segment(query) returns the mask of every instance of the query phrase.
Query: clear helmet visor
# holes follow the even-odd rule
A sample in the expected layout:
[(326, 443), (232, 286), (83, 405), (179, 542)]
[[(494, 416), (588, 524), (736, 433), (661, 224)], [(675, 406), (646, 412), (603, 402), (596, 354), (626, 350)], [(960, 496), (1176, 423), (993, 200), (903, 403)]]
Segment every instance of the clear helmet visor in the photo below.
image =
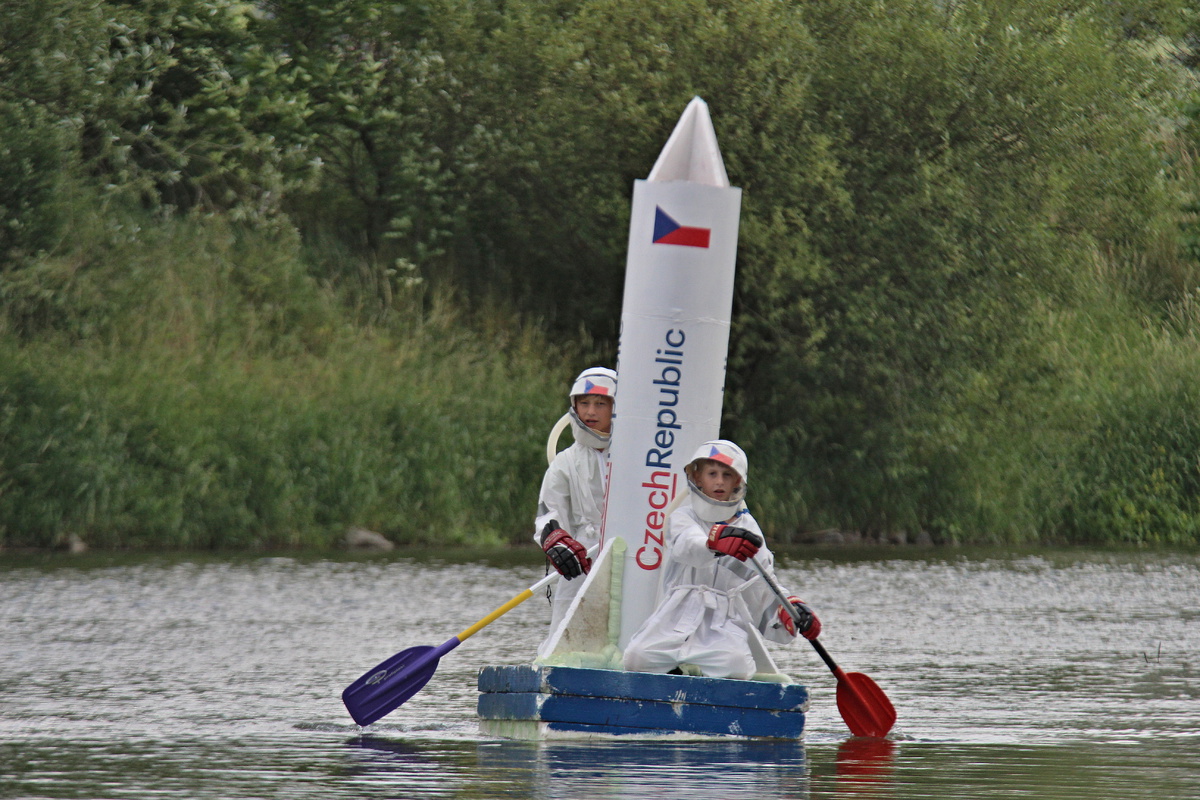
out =
[[(685, 468), (689, 488), (691, 505), (698, 517), (706, 522), (716, 523), (727, 520), (745, 508), (744, 499), (747, 487), (748, 462), (745, 454), (739, 446), (727, 440), (712, 440), (702, 444), (695, 452), (692, 459)], [(695, 479), (700, 467), (707, 461), (723, 464), (735, 472), (741, 480), (726, 500), (719, 500), (708, 496), (700, 488)]]
[(572, 431), (575, 441), (597, 450), (604, 450), (608, 448), (612, 433), (601, 432), (588, 427), (580, 418), (572, 405), (568, 412), (570, 418)]
[(615, 403), (617, 383), (616, 373), (611, 369), (603, 367), (593, 367), (586, 369), (577, 376), (570, 390), (568, 412), (575, 441), (597, 450), (606, 450), (610, 440), (610, 433), (603, 433), (587, 427), (579, 417), (575, 409), (576, 399), (586, 395), (593, 395), (611, 398)]

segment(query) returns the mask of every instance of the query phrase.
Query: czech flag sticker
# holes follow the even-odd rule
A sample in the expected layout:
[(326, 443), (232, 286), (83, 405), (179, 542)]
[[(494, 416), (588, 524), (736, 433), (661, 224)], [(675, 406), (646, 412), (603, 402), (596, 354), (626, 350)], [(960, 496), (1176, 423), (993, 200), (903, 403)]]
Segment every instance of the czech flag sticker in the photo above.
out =
[(715, 446), (713, 446), (708, 457), (709, 459), (731, 466), (733, 462), (733, 457), (722, 452)]
[(711, 229), (683, 226), (662, 210), (661, 206), (656, 206), (656, 212), (653, 239), (653, 244), (666, 244), (705, 248), (709, 247)]

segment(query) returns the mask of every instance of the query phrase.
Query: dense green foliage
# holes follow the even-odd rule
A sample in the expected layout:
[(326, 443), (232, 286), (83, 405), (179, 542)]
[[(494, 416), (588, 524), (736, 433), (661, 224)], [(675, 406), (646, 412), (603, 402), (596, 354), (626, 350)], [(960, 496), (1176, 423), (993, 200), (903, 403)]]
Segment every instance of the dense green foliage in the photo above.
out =
[(938, 541), (1195, 543), (1200, 537), (1197, 331), (1200, 245), (1196, 57), (1200, 24), (1178, 0), (945, 2), (922, 0), (604, 0), (235, 2), (231, 0), (0, 0), (0, 546), (39, 546), (76, 534), (94, 545), (118, 547), (324, 546), (349, 525), (374, 527), (404, 542), (521, 540), (534, 506), (544, 441), (571, 373), (614, 356), (632, 180), (645, 175), (689, 98), (708, 101), (731, 179), (745, 190), (724, 433), (746, 446), (754, 466), (756, 514), (779, 539), (831, 526), (879, 536), (925, 532)]
[(438, 309), (366, 331), (350, 323), (333, 297), (300, 272), (295, 237), (242, 231), (211, 219), (201, 223), (165, 223), (105, 253), (100, 266), (62, 278), (55, 293), (79, 297), (108, 294), (116, 299), (59, 319), (61, 333), (18, 345), (9, 338), (0, 350), (0, 438), (3, 466), (0, 501), (4, 541), (12, 546), (46, 545), (72, 533), (103, 548), (326, 546), (352, 525), (381, 530), (413, 543), (506, 542), (528, 515), (528, 483), (545, 462), (538, 447), (513, 447), (513, 441), (544, 442), (547, 423), (562, 407), (561, 386), (567, 373), (545, 372), (553, 359), (542, 341), (493, 313), (491, 329), (471, 331), (452, 310)]

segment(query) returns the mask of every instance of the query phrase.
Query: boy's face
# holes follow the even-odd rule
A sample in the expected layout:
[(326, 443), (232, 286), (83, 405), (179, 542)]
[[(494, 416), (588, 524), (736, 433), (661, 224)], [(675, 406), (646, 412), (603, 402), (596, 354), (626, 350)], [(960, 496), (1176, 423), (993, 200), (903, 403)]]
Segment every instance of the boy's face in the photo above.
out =
[(607, 396), (587, 394), (577, 398), (575, 402), (575, 411), (585, 426), (601, 433), (610, 433), (613, 410), (613, 399)]
[(741, 479), (737, 472), (730, 467), (717, 461), (707, 459), (700, 462), (695, 470), (693, 479), (700, 490), (709, 497), (719, 501), (729, 501), (732, 494), (741, 483)]

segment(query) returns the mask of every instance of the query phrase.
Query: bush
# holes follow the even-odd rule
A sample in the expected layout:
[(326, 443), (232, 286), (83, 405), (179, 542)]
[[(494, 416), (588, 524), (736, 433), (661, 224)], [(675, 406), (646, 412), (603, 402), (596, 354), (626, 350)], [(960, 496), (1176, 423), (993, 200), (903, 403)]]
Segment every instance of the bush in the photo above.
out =
[(48, 249), (57, 243), (63, 219), (61, 184), (70, 170), (66, 164), (61, 132), (32, 104), (25, 102), (9, 102), (0, 97), (0, 272), (10, 269), (27, 257)]
[[(205, 223), (174, 223), (142, 236), (142, 247), (110, 250), (109, 257), (71, 275), (61, 318), (97, 320), (84, 334), (81, 327), (42, 329), (35, 342), (0, 336), (0, 546), (55, 546), (74, 533), (95, 547), (148, 549), (328, 547), (352, 524), (378, 530), (405, 544), (491, 543), (525, 540), (543, 469), (545, 432), (561, 412), (570, 371), (558, 350), (495, 309), (467, 318), (434, 298), (427, 313), (411, 302), (404, 314), (395, 308), (382, 326), (359, 327), (304, 274), (294, 248), (276, 234), (232, 227), (212, 218)], [(103, 315), (91, 314), (92, 289), (104, 295)]]
[(1123, 376), (1123, 390), (1112, 393), (1099, 408), (1094, 429), (1071, 451), (1069, 463), (1073, 484), (1062, 506), (1061, 531), (1071, 541), (1081, 543), (1125, 543), (1141, 545), (1193, 545), (1200, 541), (1200, 402), (1194, 364), (1175, 361), (1172, 354), (1158, 354), (1147, 371), (1144, 366)]

